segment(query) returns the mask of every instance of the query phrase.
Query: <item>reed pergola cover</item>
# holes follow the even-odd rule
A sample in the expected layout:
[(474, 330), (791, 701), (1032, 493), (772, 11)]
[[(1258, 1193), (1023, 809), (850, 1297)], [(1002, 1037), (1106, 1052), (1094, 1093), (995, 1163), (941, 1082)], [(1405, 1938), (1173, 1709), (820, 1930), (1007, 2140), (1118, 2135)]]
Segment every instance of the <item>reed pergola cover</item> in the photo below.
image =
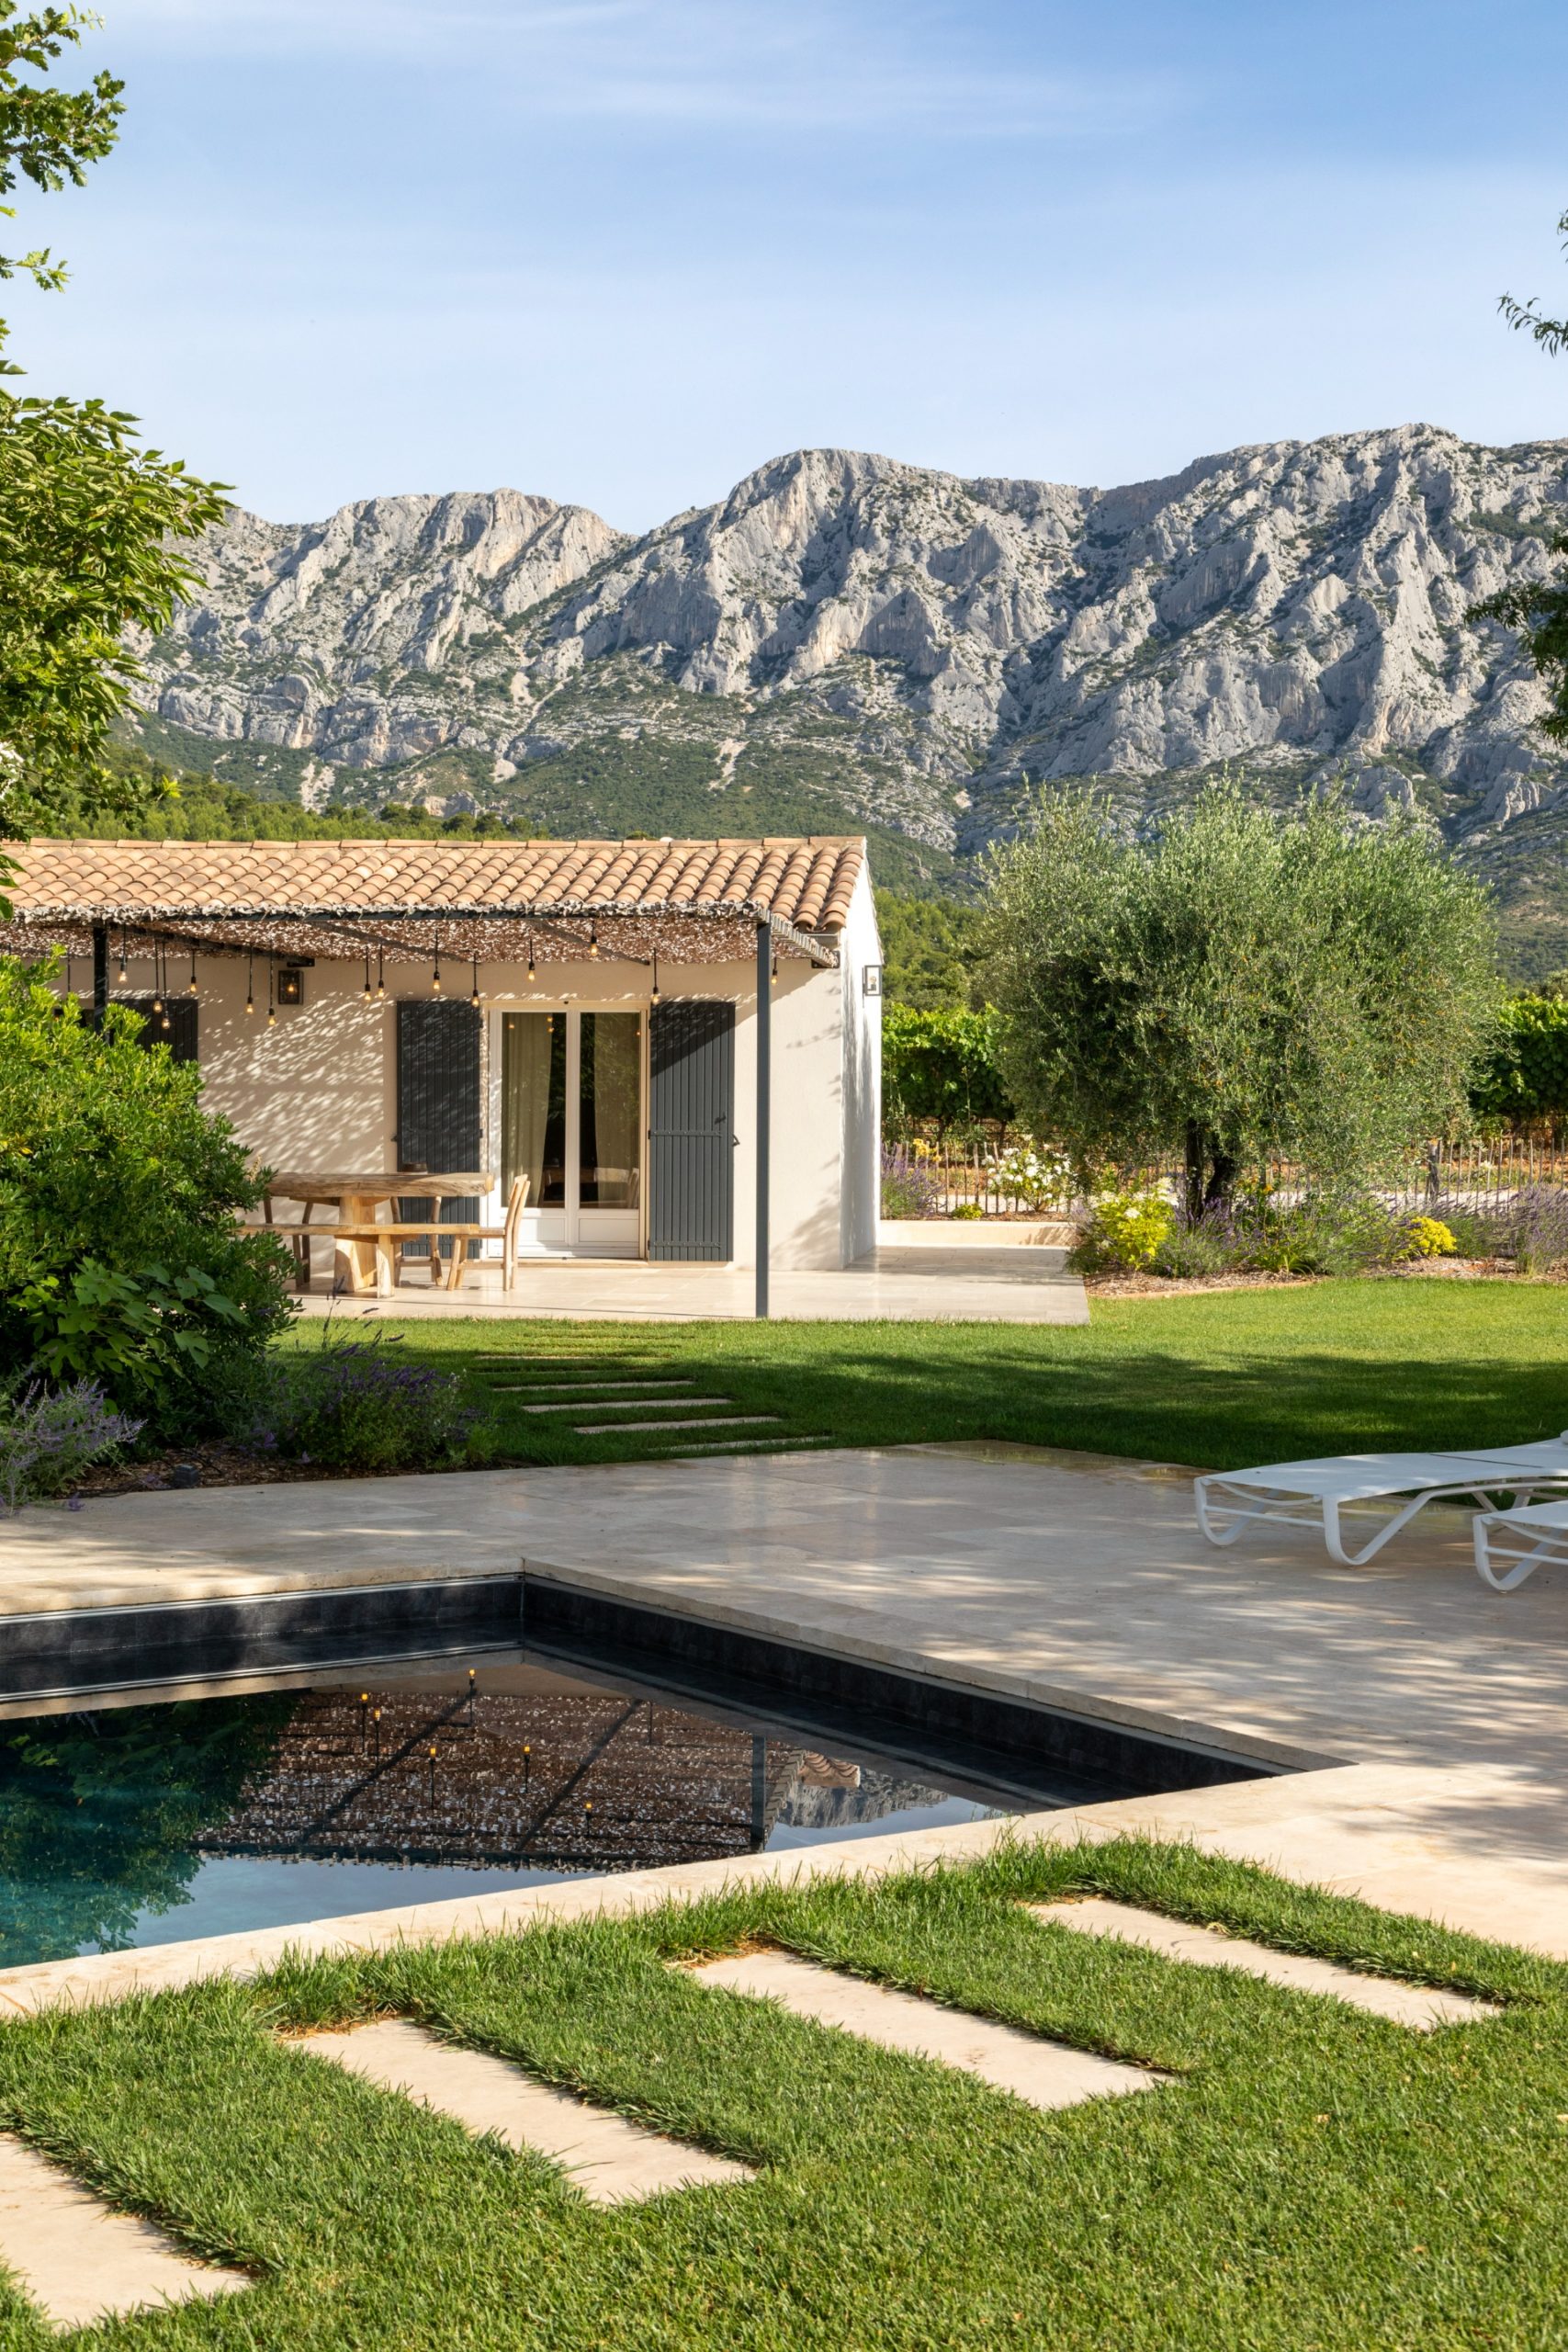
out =
[(705, 841), (337, 840), (171, 842), (36, 839), (14, 854), (13, 918), (5, 944), (27, 956), (52, 947), (90, 955), (95, 931), (109, 930), (130, 947), (161, 937), (209, 952), (351, 960), (372, 949), (417, 961), (435, 950), (457, 962), (578, 961), (589, 949), (645, 962), (654, 952), (680, 964), (735, 960), (749, 954), (757, 925), (768, 925), (776, 953), (831, 965), (866, 853), (863, 838), (830, 836)]

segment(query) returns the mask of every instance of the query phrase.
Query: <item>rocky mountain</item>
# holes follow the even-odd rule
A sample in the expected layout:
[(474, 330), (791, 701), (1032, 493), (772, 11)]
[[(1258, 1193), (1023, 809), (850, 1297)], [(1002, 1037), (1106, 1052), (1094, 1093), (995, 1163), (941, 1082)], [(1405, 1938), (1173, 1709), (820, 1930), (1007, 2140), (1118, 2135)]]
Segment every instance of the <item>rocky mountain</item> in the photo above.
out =
[(1274, 793), (1340, 773), (1368, 812), (1416, 799), (1500, 883), (1518, 937), (1568, 928), (1568, 763), (1532, 729), (1545, 698), (1510, 634), (1466, 624), (1466, 607), (1508, 580), (1542, 574), (1568, 517), (1568, 441), (1486, 448), (1419, 425), (1234, 450), (1164, 480), (1108, 490), (953, 476), (845, 450), (800, 451), (758, 469), (722, 501), (630, 538), (586, 510), (514, 492), (373, 499), (302, 527), (236, 513), (201, 546), (202, 591), (145, 654), (151, 676), (140, 733), (147, 748), (251, 786), (307, 798), (506, 808), (551, 831), (739, 831), (869, 826), (888, 879), (941, 884), (1016, 822), (1035, 781), (1095, 775), (1136, 823), (1229, 762)]

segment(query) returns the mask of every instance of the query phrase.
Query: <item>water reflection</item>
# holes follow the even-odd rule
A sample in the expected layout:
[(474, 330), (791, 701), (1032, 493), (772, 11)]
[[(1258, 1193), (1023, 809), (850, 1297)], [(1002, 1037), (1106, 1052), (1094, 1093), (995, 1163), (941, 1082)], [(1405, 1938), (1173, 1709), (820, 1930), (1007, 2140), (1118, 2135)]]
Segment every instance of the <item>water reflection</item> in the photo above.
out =
[(526, 1663), (319, 1679), (308, 1687), (0, 1721), (0, 1966), (525, 1883), (537, 1878), (659, 1867), (908, 1826), (982, 1817), (993, 1808), (934, 1781), (907, 1778), (807, 1746), (804, 1737)]

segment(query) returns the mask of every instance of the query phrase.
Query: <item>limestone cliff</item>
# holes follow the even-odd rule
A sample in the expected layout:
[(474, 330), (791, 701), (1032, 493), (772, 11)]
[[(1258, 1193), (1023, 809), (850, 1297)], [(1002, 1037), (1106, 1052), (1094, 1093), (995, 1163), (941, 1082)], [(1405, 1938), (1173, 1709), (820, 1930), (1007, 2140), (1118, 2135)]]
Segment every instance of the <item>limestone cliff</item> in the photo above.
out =
[(1506, 581), (1540, 575), (1568, 516), (1567, 442), (1489, 449), (1419, 425), (1232, 450), (1164, 480), (1101, 491), (1014, 480), (965, 480), (862, 453), (811, 449), (761, 466), (722, 500), (633, 539), (583, 509), (515, 492), (372, 499), (299, 528), (237, 513), (202, 543), (203, 590), (148, 652), (148, 740), (204, 739), (220, 775), (305, 797), (515, 804), (552, 829), (728, 831), (865, 823), (943, 864), (1011, 828), (1025, 779), (1100, 776), (1134, 819), (1226, 761), (1279, 787), (1342, 771), (1369, 810), (1414, 796), (1512, 887), (1549, 887), (1568, 766), (1531, 729), (1544, 697), (1509, 634), (1466, 625), (1466, 606)]

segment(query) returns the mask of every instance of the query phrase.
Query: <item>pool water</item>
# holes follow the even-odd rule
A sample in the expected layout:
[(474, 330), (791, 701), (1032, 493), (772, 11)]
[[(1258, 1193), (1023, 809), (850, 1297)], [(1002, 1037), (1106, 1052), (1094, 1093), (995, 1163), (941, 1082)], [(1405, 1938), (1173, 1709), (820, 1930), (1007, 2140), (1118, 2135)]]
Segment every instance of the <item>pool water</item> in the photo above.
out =
[(141, 1692), (42, 1713), (0, 1712), (0, 1967), (436, 1901), (537, 1883), (982, 1819), (1054, 1799), (1048, 1792), (1004, 1789), (798, 1724), (774, 1723), (522, 1653), (486, 1653), (431, 1668), (359, 1668), (210, 1695)]

